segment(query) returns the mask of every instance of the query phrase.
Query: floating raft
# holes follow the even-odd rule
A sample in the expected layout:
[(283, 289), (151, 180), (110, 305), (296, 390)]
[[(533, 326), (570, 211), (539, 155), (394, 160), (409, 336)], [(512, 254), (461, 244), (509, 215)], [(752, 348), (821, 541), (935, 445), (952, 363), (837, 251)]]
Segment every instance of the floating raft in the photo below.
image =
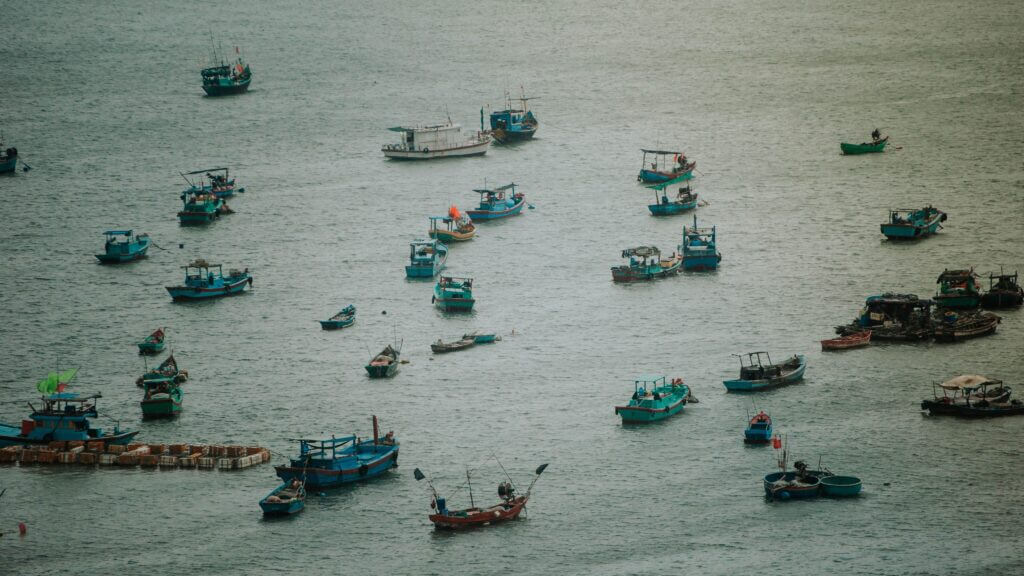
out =
[(136, 443), (125, 445), (106, 444), (101, 441), (55, 441), (46, 446), (11, 446), (0, 449), (0, 463), (41, 464), (76, 464), (88, 466), (103, 466), (179, 468), (234, 470), (265, 463), (271, 459), (268, 449), (257, 446), (166, 444), (144, 444)]

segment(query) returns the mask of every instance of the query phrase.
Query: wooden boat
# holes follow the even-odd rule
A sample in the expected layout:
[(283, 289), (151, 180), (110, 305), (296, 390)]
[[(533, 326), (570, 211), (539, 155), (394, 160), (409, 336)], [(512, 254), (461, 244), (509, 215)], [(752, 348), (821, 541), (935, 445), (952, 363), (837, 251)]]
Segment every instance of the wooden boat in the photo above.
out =
[[(431, 508), (436, 512), (427, 516), (437, 530), (447, 529), (454, 530), (481, 527), (518, 518), (528, 502), (534, 485), (549, 464), (543, 464), (535, 470), (535, 476), (524, 494), (516, 495), (517, 489), (511, 480), (498, 484), (499, 503), (486, 508), (476, 507), (473, 497), (469, 472), (467, 469), (467, 483), (470, 488), (470, 508), (451, 511), (447, 506), (446, 498), (440, 497), (431, 482), (427, 479), (432, 493)], [(418, 468), (413, 471), (416, 481), (427, 478)]]
[(941, 396), (935, 392), (933, 383), (933, 399), (924, 399), (921, 404), (921, 409), (933, 415), (952, 415), (970, 418), (982, 418), (1024, 414), (1024, 402), (1011, 398), (1012, 391), (999, 380), (990, 379), (980, 375), (960, 375), (938, 385), (942, 392)]
[(252, 286), (252, 277), (247, 268), (242, 271), (230, 270), (228, 275), (224, 276), (221, 264), (210, 264), (202, 259), (198, 259), (183, 267), (185, 274), (185, 281), (183, 285), (165, 287), (174, 301), (207, 299), (238, 294), (243, 292), (247, 286)]
[(716, 249), (716, 227), (702, 228), (697, 227), (697, 218), (695, 214), (692, 227), (683, 226), (683, 240), (679, 248), (682, 259), (682, 269), (686, 271), (705, 271), (716, 270), (721, 259), (721, 255)]
[(290, 459), (289, 465), (275, 466), (275, 473), (287, 484), (296, 479), (304, 482), (306, 487), (316, 489), (336, 487), (348, 483), (375, 478), (398, 466), (399, 443), (391, 430), (382, 439), (379, 435), (377, 419), (373, 416), (373, 438), (362, 440), (353, 435), (320, 440), (308, 439), (292, 439), (300, 443), (299, 457)]
[(465, 335), (462, 339), (452, 342), (446, 343), (439, 339), (436, 343), (431, 344), (431, 350), (435, 353), (444, 353), (453, 352), (469, 348), (475, 345), (477, 343), (473, 337), (466, 338)]
[(252, 80), (252, 73), (249, 65), (242, 60), (237, 45), (235, 51), (236, 58), (234, 62), (227, 62), (219, 50), (215, 50), (213, 54), (214, 65), (201, 70), (203, 91), (209, 96), (220, 96), (245, 93), (248, 89)]
[(399, 368), (399, 360), (401, 348), (401, 343), (396, 347), (388, 345), (379, 353), (371, 358), (369, 363), (365, 367), (370, 378), (388, 378), (394, 376), (397, 372)]
[(188, 371), (180, 369), (172, 352), (159, 366), (152, 370), (148, 370), (134, 382), (140, 387), (144, 387), (147, 381), (161, 381), (165, 379), (169, 379), (176, 383), (181, 383), (187, 381), (189, 377)]
[(475, 236), (475, 226), (469, 217), (460, 213), (453, 204), (449, 210), (449, 216), (430, 216), (431, 225), (428, 233), (429, 237), (435, 239), (444, 244), (449, 245), (454, 242), (462, 242), (470, 240)]
[(976, 280), (977, 276), (972, 269), (966, 270), (953, 270), (945, 269), (936, 280), (939, 285), (934, 301), (938, 306), (947, 308), (970, 309), (979, 307), (981, 301), (980, 286)]
[[(639, 182), (650, 183), (660, 183), (677, 179), (692, 172), (696, 165), (696, 161), (688, 162), (684, 152), (676, 151), (655, 150), (641, 149), (643, 156), (641, 168), (637, 178)], [(647, 159), (649, 153), (652, 157), (652, 162), (648, 164)]]
[(410, 250), (409, 263), (405, 268), (407, 278), (431, 278), (440, 272), (445, 266), (448, 251), (448, 247), (435, 238), (431, 240), (415, 240), (410, 243)]
[(841, 498), (858, 496), (862, 489), (862, 484), (859, 478), (851, 476), (846, 476), (831, 475), (819, 478), (820, 483), (821, 493), (823, 496)]
[(473, 278), (441, 276), (435, 286), (432, 298), (432, 303), (443, 311), (448, 312), (470, 312), (476, 302), (473, 296)]
[(426, 126), (401, 126), (388, 129), (401, 134), (397, 144), (384, 145), (381, 150), (387, 158), (399, 160), (418, 160), (485, 155), (490, 144), (491, 136), (481, 131), (464, 136), (461, 125), (449, 123)]
[(613, 282), (627, 283), (652, 280), (678, 274), (682, 261), (682, 256), (674, 253), (667, 259), (662, 259), (660, 250), (655, 246), (642, 246), (623, 250), (621, 254), (622, 258), (628, 258), (629, 264), (616, 266), (611, 268)]
[(212, 194), (183, 194), (180, 197), (183, 203), (183, 209), (178, 212), (177, 216), (181, 225), (198, 225), (211, 223), (222, 215), (230, 212), (223, 200)]
[(183, 393), (175, 377), (162, 376), (143, 380), (144, 396), (140, 403), (141, 408), (144, 419), (175, 417), (181, 412)]
[(1003, 274), (1001, 269), (1000, 275), (990, 274), (990, 286), (988, 291), (981, 296), (981, 307), (994, 309), (1003, 308), (1020, 307), (1024, 302), (1024, 289), (1019, 285), (1017, 272), (1011, 275)]
[(303, 511), (306, 497), (305, 485), (298, 479), (294, 479), (278, 486), (258, 502), (264, 515), (271, 516), (291, 515)]
[(821, 344), (822, 350), (840, 350), (866, 346), (870, 344), (872, 330), (863, 330), (842, 336), (838, 338), (821, 340)]
[(159, 328), (149, 335), (142, 341), (137, 343), (140, 354), (148, 355), (160, 353), (165, 349), (165, 334), (163, 328)]
[(133, 230), (111, 230), (104, 232), (105, 238), (104, 253), (95, 255), (100, 262), (105, 264), (112, 263), (122, 263), (134, 261), (145, 257), (151, 242), (148, 234), (134, 235)]
[(844, 336), (870, 329), (872, 340), (894, 340), (913, 341), (930, 339), (933, 334), (932, 301), (928, 299), (921, 299), (916, 295), (910, 294), (885, 293), (868, 297), (863, 308), (853, 324), (836, 328), (837, 333)]
[(846, 155), (856, 155), (870, 153), (879, 153), (883, 151), (888, 141), (888, 135), (883, 138), (877, 138), (870, 142), (856, 144), (843, 142), (840, 144), (842, 153)]
[(90, 419), (98, 417), (96, 403), (102, 394), (81, 395), (64, 391), (77, 373), (77, 368), (60, 372), (51, 372), (35, 386), (41, 394), (42, 404), (39, 409), (29, 404), (32, 411), (28, 419), (22, 419), (20, 426), (0, 423), (0, 447), (13, 446), (45, 445), (52, 441), (102, 441), (106, 444), (128, 444), (138, 431), (122, 431), (116, 423), (112, 431), (94, 427)]
[(987, 335), (994, 333), (1001, 320), (999, 316), (989, 312), (959, 312), (951, 310), (945, 310), (941, 315), (940, 319), (935, 322), (933, 335), (936, 341), (943, 342), (954, 342)]
[(525, 204), (525, 196), (520, 192), (516, 192), (516, 184), (512, 183), (492, 189), (477, 189), (473, 190), (481, 196), (478, 208), (474, 210), (467, 209), (466, 214), (474, 221), (499, 219), (520, 214)]
[[(179, 173), (189, 185), (183, 192), (187, 195), (194, 195), (209, 194), (221, 199), (233, 196), (236, 192), (245, 193), (245, 187), (235, 187), (235, 178), (230, 178), (229, 169), (224, 167)], [(193, 180), (188, 177), (200, 175), (200, 178)], [(205, 182), (201, 176), (206, 176)]]
[[(527, 98), (523, 95), (515, 100), (521, 104), (517, 107), (513, 105), (513, 99), (506, 92), (506, 109), (498, 111), (492, 111), (489, 116), (490, 132), (496, 142), (504, 144), (532, 139), (539, 127), (539, 123), (533, 113), (528, 109), (527, 102), (538, 97)], [(483, 110), (481, 110), (481, 126), (483, 123)]]
[(319, 321), (323, 330), (334, 330), (344, 328), (354, 324), (356, 312), (355, 306), (350, 304), (329, 319)]
[(891, 240), (904, 239), (915, 239), (929, 236), (937, 232), (941, 227), (941, 222), (947, 221), (947, 214), (929, 205), (920, 209), (898, 209), (890, 210), (889, 221), (880, 225), (881, 233)]
[(690, 389), (683, 382), (682, 378), (675, 378), (667, 384), (665, 375), (643, 374), (634, 380), (634, 392), (626, 405), (614, 407), (615, 414), (619, 415), (623, 423), (644, 423), (662, 420), (680, 413), (690, 399)]
[(476, 344), (493, 343), (496, 341), (501, 340), (501, 337), (493, 333), (480, 334), (476, 332), (464, 334), (462, 339), (467, 339), (472, 338)]
[(0, 174), (5, 173), (12, 173), (16, 171), (16, 167), (18, 160), (18, 150), (14, 147), (9, 147), (3, 150), (3, 140), (0, 138), (0, 160)]
[(744, 433), (744, 443), (749, 444), (767, 444), (771, 441), (773, 433), (773, 429), (771, 417), (762, 410), (752, 417), (749, 421)]
[(741, 367), (739, 379), (723, 381), (728, 391), (755, 391), (768, 389), (800, 381), (803, 377), (806, 366), (806, 359), (804, 355), (795, 355), (780, 364), (773, 364), (767, 352), (762, 351), (733, 356), (740, 357)]

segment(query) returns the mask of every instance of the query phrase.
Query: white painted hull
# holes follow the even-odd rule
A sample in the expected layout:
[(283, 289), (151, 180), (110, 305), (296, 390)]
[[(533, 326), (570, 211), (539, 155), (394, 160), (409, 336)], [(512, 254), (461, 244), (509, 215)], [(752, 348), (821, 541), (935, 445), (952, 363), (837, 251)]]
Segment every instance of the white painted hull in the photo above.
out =
[(415, 150), (411, 151), (397, 148), (390, 148), (386, 146), (381, 150), (387, 158), (397, 159), (420, 160), (453, 157), (458, 157), (482, 155), (486, 153), (490, 143), (489, 139), (482, 142), (470, 144), (454, 148), (423, 151)]

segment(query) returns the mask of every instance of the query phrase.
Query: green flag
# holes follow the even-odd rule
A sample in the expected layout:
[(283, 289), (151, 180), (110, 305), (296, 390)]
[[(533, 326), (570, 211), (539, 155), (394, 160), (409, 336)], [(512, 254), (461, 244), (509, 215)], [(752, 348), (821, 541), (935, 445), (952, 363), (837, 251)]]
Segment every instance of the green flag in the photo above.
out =
[(56, 390), (59, 383), (59, 375), (54, 372), (50, 372), (47, 377), (40, 381), (37, 385), (39, 392), (45, 395), (53, 394)]

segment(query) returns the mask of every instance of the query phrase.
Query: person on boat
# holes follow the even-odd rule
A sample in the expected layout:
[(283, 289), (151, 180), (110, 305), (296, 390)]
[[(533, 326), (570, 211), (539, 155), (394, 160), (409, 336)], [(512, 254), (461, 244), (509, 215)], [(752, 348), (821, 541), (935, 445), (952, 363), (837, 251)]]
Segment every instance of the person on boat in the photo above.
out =
[(881, 137), (881, 135), (880, 130), (876, 128), (876, 129), (873, 130), (871, 134), (873, 142), (877, 142)]

